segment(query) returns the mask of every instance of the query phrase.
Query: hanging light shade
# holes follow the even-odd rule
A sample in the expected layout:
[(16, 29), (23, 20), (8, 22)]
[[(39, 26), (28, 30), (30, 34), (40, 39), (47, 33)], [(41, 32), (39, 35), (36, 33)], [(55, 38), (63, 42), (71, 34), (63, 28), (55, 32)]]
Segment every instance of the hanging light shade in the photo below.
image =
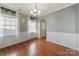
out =
[(36, 2), (33, 10), (30, 11), (32, 12), (30, 12), (32, 16), (36, 17), (40, 15), (42, 13), (40, 12), (42, 11), (38, 10), (37, 6)]

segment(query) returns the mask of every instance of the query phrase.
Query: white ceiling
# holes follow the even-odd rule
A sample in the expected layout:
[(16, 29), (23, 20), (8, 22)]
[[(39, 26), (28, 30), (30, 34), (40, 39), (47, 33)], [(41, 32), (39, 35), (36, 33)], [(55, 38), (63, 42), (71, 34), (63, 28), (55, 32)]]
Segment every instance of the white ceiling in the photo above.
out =
[[(42, 16), (46, 15), (50, 13), (58, 10), (69, 6), (74, 4), (70, 3), (39, 3), (37, 4), (38, 8), (38, 10), (39, 8), (42, 12), (40, 16)], [(34, 8), (34, 3), (2, 3), (2, 5), (4, 5), (15, 10), (19, 11), (20, 8), (22, 10), (19, 12), (23, 12), (25, 14), (30, 15), (30, 11)]]

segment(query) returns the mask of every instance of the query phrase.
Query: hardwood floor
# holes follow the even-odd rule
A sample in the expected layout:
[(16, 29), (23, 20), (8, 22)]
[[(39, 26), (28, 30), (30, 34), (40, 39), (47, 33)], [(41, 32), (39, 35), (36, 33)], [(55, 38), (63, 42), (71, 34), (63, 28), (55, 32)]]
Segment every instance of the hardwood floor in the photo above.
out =
[(68, 48), (58, 45), (57, 44), (46, 41), (46, 39), (42, 38), (41, 39), (35, 38), (36, 39), (32, 39), (25, 42), (23, 42), (19, 44), (14, 45), (1, 49), (0, 50), (0, 56), (79, 56), (79, 52), (71, 49), (69, 48)]

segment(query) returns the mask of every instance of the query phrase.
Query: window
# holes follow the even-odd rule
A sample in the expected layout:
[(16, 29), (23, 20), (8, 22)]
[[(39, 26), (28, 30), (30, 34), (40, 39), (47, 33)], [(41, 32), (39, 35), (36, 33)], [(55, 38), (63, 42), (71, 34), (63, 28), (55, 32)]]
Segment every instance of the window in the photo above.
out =
[(36, 33), (36, 20), (29, 20), (28, 27), (29, 34), (30, 33)]
[(11, 10), (4, 7), (0, 7), (0, 35), (4, 36), (9, 35), (15, 35), (16, 33), (16, 12)]
[(0, 20), (1, 21), (0, 24), (0, 28), (3, 29), (4, 35), (12, 35), (16, 34), (16, 18), (12, 16), (6, 15), (2, 15), (2, 20)]
[(8, 15), (2, 14), (1, 16), (2, 18), (0, 20), (0, 30), (4, 31), (3, 32), (3, 36), (8, 35), (15, 35), (16, 33), (16, 17)]

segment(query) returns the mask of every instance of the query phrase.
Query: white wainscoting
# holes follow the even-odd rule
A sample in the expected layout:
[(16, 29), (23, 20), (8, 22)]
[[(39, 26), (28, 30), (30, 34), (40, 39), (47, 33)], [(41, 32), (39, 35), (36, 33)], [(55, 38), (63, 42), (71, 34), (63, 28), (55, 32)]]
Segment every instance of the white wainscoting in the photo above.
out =
[(47, 41), (53, 42), (60, 45), (70, 48), (74, 49), (75, 50), (79, 50), (77, 46), (77, 42), (76, 38), (77, 36), (75, 35), (78, 35), (74, 33), (70, 33), (60, 32), (54, 32), (50, 31), (50, 33), (48, 30), (47, 35)]
[(17, 35), (5, 36), (0, 36), (0, 48), (2, 48), (12, 45), (22, 42), (24, 42), (25, 41), (33, 38), (36, 37), (36, 34), (31, 33), (33, 34), (26, 32), (21, 32), (21, 33)]
[(77, 49), (79, 52), (79, 34), (77, 34)]

